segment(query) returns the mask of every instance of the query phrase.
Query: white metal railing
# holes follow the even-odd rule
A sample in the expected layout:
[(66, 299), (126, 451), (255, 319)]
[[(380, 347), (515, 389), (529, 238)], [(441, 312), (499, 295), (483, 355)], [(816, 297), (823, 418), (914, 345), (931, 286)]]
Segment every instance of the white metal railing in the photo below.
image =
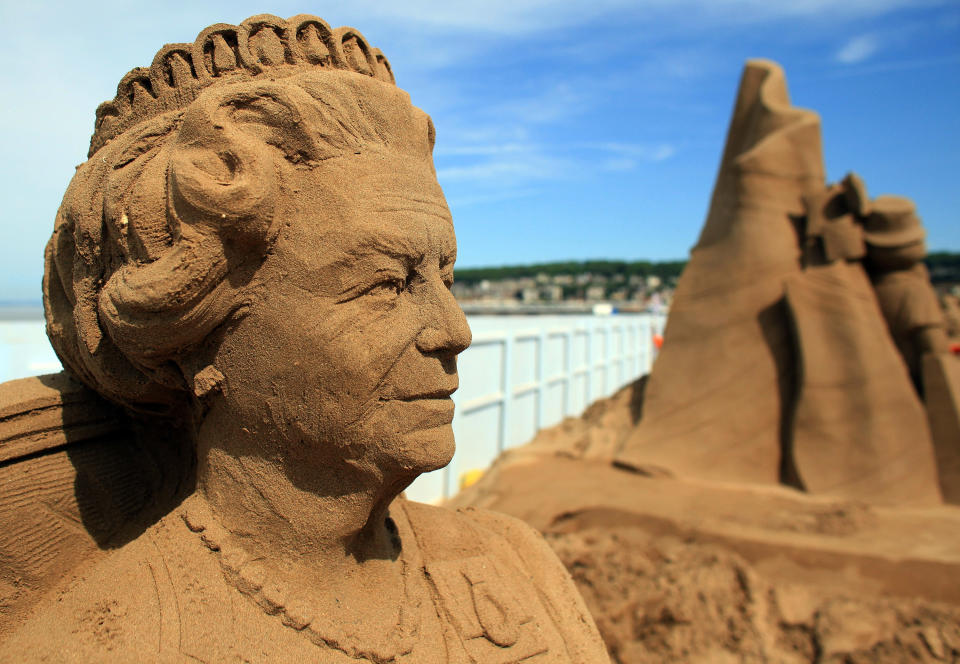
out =
[(461, 389), (454, 395), (456, 410), (453, 426), (457, 444), (457, 452), (448, 467), (420, 477), (406, 492), (410, 498), (434, 503), (457, 492), (462, 475), (469, 471), (486, 469), (503, 450), (529, 441), (540, 429), (551, 426), (566, 417), (579, 415), (593, 401), (611, 394), (621, 387), (649, 371), (654, 355), (653, 334), (662, 332), (663, 317), (646, 314), (624, 314), (611, 316), (470, 316), (469, 321), (474, 333), (473, 344), (458, 359)]

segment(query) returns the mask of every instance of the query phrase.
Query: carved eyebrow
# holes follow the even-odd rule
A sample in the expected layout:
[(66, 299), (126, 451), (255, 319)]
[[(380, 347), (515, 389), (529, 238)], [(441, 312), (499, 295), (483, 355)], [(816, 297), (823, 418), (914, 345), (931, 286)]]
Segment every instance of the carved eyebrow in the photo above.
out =
[(411, 212), (419, 214), (428, 214), (442, 219), (452, 224), (452, 217), (446, 204), (442, 199), (417, 197), (404, 194), (383, 193), (380, 198), (382, 203), (376, 206), (376, 212)]
[(386, 212), (409, 212), (424, 215), (422, 214), (437, 218), (447, 223), (452, 224), (452, 217), (447, 211), (433, 210), (426, 210), (420, 207), (408, 206), (377, 206), (376, 211), (381, 213)]
[(420, 203), (446, 208), (446, 203), (442, 198), (429, 196), (423, 197), (414, 196), (407, 193), (385, 191), (380, 193), (380, 197), (386, 199), (393, 199), (406, 202)]
[(345, 255), (344, 260), (361, 258), (378, 254), (384, 254), (395, 259), (400, 259), (406, 262), (413, 262), (419, 260), (423, 255), (422, 249), (418, 249), (404, 236), (392, 233), (380, 233), (364, 237), (352, 246), (344, 250)]
[(445, 248), (445, 249), (441, 256), (441, 268), (452, 268), (456, 261), (457, 255), (455, 246), (450, 248)]

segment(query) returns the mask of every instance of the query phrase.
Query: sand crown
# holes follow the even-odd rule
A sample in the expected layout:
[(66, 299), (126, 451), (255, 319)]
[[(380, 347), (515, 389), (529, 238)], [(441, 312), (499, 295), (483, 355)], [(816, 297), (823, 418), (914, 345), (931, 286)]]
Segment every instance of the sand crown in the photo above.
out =
[(224, 79), (234, 80), (239, 77), (283, 76), (311, 69), (336, 69), (354, 72), (396, 85), (389, 62), (380, 50), (369, 46), (367, 41), (357, 30), (347, 27), (333, 28), (316, 16), (301, 14), (285, 20), (269, 14), (261, 14), (246, 19), (237, 26), (220, 23), (204, 29), (192, 44), (168, 44), (158, 51), (151, 66), (134, 68), (121, 79), (114, 99), (103, 103), (97, 108), (94, 134), (91, 138), (88, 158), (110, 140), (143, 120), (188, 106), (204, 88)]

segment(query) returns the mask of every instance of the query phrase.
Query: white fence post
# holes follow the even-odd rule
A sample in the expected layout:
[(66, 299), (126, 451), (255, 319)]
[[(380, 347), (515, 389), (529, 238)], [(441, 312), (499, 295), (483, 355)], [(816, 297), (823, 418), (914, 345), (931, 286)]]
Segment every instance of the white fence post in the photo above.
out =
[(513, 332), (508, 332), (503, 342), (504, 346), (501, 391), (502, 396), (501, 413), (497, 450), (502, 453), (508, 446), (510, 431), (510, 414), (513, 398), (512, 365), (513, 359), (514, 337)]
[(546, 345), (548, 336), (546, 330), (541, 330), (537, 340), (537, 348), (535, 374), (537, 389), (536, 397), (535, 430), (539, 431), (544, 426), (545, 416), (545, 403), (547, 392), (547, 376), (544, 365), (546, 356)]
[(592, 324), (588, 323), (586, 330), (586, 334), (585, 365), (586, 369), (585, 376), (585, 406), (589, 405), (592, 401), (593, 365), (593, 333)]
[(565, 375), (562, 417), (568, 417), (571, 412), (573, 386), (575, 377), (573, 363), (573, 344), (575, 336), (573, 330), (569, 330), (565, 336)]

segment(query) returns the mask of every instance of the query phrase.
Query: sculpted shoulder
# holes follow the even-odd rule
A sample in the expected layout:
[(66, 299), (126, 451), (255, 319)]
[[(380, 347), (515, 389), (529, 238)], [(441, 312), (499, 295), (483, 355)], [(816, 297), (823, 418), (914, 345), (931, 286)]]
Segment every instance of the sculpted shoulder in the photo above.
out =
[(411, 501), (403, 501), (404, 508), (416, 530), (417, 540), (427, 552), (424, 557), (431, 558), (435, 556), (456, 557), (475, 553), (476, 540), (471, 539), (478, 531), (483, 534), (481, 547), (485, 553), (502, 553), (506, 551), (526, 557), (532, 561), (541, 557), (556, 558), (539, 533), (521, 520), (507, 515), (480, 508), (471, 507), (452, 509)]
[[(488, 591), (503, 623), (508, 625), (511, 611), (529, 615), (518, 619), (521, 624), (520, 639), (527, 620), (536, 625), (549, 643), (554, 638), (561, 642), (549, 644), (550, 654), (544, 653), (545, 661), (606, 662), (608, 656), (598, 631), (570, 576), (541, 535), (527, 524), (513, 517), (483, 509), (471, 508), (452, 510), (404, 500), (404, 507), (422, 552), (425, 572), (449, 612), (463, 611), (471, 618), (476, 613), (488, 639), (497, 642), (500, 635), (492, 634), (485, 623), (482, 595)], [(471, 587), (459, 597), (454, 587), (462, 576)], [(473, 607), (464, 607), (463, 594), (473, 598)]]

